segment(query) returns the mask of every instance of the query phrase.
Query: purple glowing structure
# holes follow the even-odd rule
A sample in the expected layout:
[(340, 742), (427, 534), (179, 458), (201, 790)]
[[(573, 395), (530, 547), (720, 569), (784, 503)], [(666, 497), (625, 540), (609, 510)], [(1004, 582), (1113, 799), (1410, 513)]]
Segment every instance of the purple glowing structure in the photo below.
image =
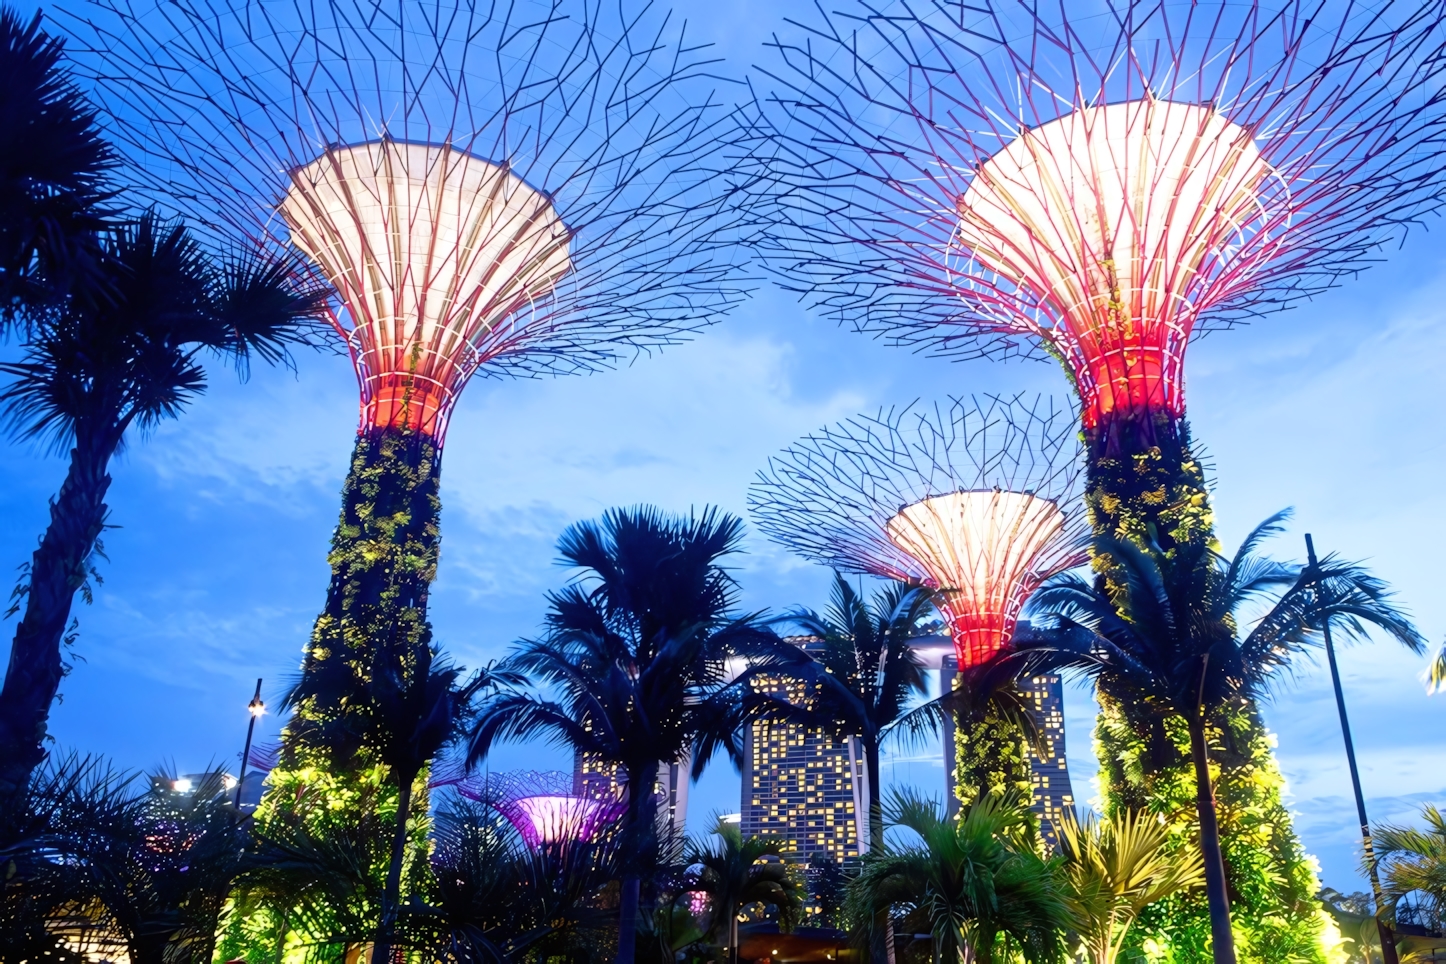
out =
[(458, 773), (453, 778), (443, 777), (433, 781), (433, 786), (447, 785), (464, 797), (487, 804), (502, 814), (531, 848), (566, 845), (572, 841), (591, 841), (600, 830), (617, 820), (623, 811), (622, 803), (574, 794), (572, 775), (559, 771), (513, 771), (491, 774), (480, 780)]

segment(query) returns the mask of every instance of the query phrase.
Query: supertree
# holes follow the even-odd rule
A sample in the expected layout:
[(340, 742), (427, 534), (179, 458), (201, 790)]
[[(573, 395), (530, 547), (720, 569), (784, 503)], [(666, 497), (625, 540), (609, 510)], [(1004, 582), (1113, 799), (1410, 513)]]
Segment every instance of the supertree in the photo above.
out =
[[(359, 805), (386, 807), (385, 778), (369, 748), (388, 724), (369, 695), (375, 674), (431, 639), (425, 606), (438, 561), (439, 466), (445, 432), (462, 388), (470, 378), (580, 373), (628, 362), (714, 321), (744, 294), (719, 155), (732, 133), (713, 97), (712, 60), (664, 16), (583, 0), (431, 5), (394, 0), (225, 0), (139, 6), (127, 0), (97, 0), (68, 10), (78, 58), (115, 133), (128, 175), (153, 204), (182, 212), (230, 243), (301, 250), (335, 290), (333, 325), (358, 374), (361, 417), (330, 557), (333, 577), (291, 700), (294, 712), (257, 826), (297, 810), (343, 821)], [(425, 848), (425, 798), (413, 835), (418, 855)], [(252, 946), (266, 955), (264, 935), (252, 934)]]
[(453, 790), (470, 799), (490, 805), (505, 817), (530, 848), (564, 846), (572, 840), (588, 842), (604, 827), (619, 820), (625, 808), (620, 800), (603, 800), (574, 793), (574, 775), (558, 771), (531, 771), (521, 770), (488, 775), (481, 780), (460, 775), (452, 784)]
[[(784, 280), (835, 317), (913, 348), (956, 358), (1052, 355), (1078, 392), (1088, 463), (1086, 502), (1094, 530), (1172, 550), (1185, 542), (1215, 543), (1205, 476), (1185, 419), (1184, 356), (1191, 339), (1315, 296), (1364, 266), (1440, 204), (1442, 180), (1441, 3), (1386, 3), (1369, 9), (1357, 3), (1112, 0), (1089, 8), (1006, 1), (927, 0), (918, 4), (855, 4), (800, 26), (798, 39), (777, 39), (759, 103), (754, 150), (770, 200), (762, 247)], [(1320, 956), (1311, 870), (1290, 827), (1269, 737), (1254, 706), (1245, 703), (1215, 723), (1227, 849), (1246, 955), (1265, 960)], [(1104, 689), (1097, 738), (1106, 806), (1156, 809), (1188, 825), (1190, 789), (1180, 745), (1148, 746), (1149, 707)], [(1154, 939), (1169, 935), (1180, 960), (1204, 953), (1204, 907), (1182, 897), (1156, 913)], [(1122, 601), (1119, 566), (1105, 553), (1092, 560), (1105, 586)]]
[(1046, 578), (1085, 561), (1081, 458), (1073, 412), (1046, 397), (1035, 398), (952, 399), (948, 405), (914, 405), (848, 420), (809, 436), (772, 458), (748, 492), (752, 515), (763, 532), (800, 555), (840, 571), (908, 582), (932, 589), (961, 670), (956, 683), (973, 706), (956, 731), (956, 788), (964, 803), (992, 790), (1030, 792), (1029, 750), (1023, 731), (993, 697), (1037, 665), (1017, 643), (1016, 630), (1023, 603)]
[(858, 4), (802, 27), (803, 40), (774, 40), (753, 148), (770, 202), (760, 245), (785, 281), (835, 317), (917, 349), (957, 358), (1049, 355), (1060, 361), (1078, 394), (1089, 457), (1088, 502), (1096, 529), (1173, 543), (1213, 535), (1202, 469), (1192, 453), (1185, 416), (1184, 357), (1191, 338), (1322, 293), (1439, 206), (1446, 107), (1439, 95), (1441, 3), (1361, 5), (1287, 0), (1272, 9), (1248, 0), (1174, 4), (1153, 0), (1112, 0), (1071, 18), (1064, 3), (930, 1), (897, 6)]

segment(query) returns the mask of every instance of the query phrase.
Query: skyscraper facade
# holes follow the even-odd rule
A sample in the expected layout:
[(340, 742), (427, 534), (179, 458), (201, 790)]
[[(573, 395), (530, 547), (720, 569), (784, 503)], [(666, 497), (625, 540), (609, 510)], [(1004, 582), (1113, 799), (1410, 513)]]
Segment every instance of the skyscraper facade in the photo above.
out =
[[(690, 761), (686, 760), (661, 767), (654, 788), (657, 810), (659, 831), (679, 843), (684, 839), (690, 778)], [(593, 755), (574, 751), (573, 794), (599, 800), (616, 801), (624, 799), (626, 792), (626, 778), (616, 764), (600, 760)]]
[[(1022, 679), (1019, 684), (1039, 733), (1045, 752), (1042, 756), (1034, 747), (1029, 748), (1033, 801), (1032, 808), (1040, 819), (1041, 833), (1051, 847), (1056, 845), (1058, 824), (1074, 807), (1074, 799), (1066, 760), (1064, 719), (1062, 709), (1062, 680), (1058, 674), (1043, 673)], [(955, 742), (952, 724), (946, 723), (944, 738), (944, 766), (950, 814), (958, 810), (958, 797), (955, 791)], [(944, 692), (952, 688), (957, 671), (957, 660), (953, 655), (943, 657), (941, 668), (941, 686)]]
[[(797, 861), (804, 862), (818, 854), (840, 863), (858, 858), (861, 831), (859, 815), (865, 812), (866, 783), (861, 749), (854, 740), (837, 740), (817, 728), (754, 721), (745, 732), (741, 803), (741, 829), (743, 836), (768, 835), (782, 838)], [(755, 680), (755, 689), (797, 703), (808, 696), (803, 684), (780, 677), (766, 677)], [(809, 644), (806, 640), (799, 642), (806, 650)]]

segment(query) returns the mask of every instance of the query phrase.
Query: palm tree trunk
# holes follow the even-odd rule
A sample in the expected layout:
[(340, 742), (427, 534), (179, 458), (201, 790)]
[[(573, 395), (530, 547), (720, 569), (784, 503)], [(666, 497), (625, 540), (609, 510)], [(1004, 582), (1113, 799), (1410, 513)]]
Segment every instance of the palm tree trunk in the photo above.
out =
[(1189, 722), (1192, 758), (1195, 770), (1197, 794), (1197, 810), (1200, 826), (1200, 841), (1203, 858), (1215, 964), (1237, 964), (1231, 927), (1229, 902), (1210, 770), (1204, 718), (1197, 714)]
[(44, 759), (48, 714), (66, 670), (61, 657), (61, 648), (76, 592), (86, 582), (89, 558), (106, 521), (107, 507), (103, 501), (111, 481), (105, 469), (116, 445), (108, 437), (97, 439), (83, 432), (71, 452), (69, 470), (56, 498), (50, 503), (50, 522), (31, 561), (26, 589), (24, 614), (16, 630), (0, 699), (0, 801), (12, 800), (26, 789), (32, 772)]
[[(868, 817), (869, 851), (876, 854), (881, 853), (884, 845), (884, 826), (882, 812), (880, 766), (880, 747), (877, 740), (864, 740), (866, 779), (868, 790)], [(880, 912), (881, 920), (875, 919), (875, 934), (882, 934), (882, 941), (876, 940), (872, 952), (873, 964), (894, 964), (895, 958), (891, 915), (887, 909)]]
[(404, 860), (413, 784), (417, 774), (400, 775), (398, 790), (399, 794), (396, 824), (391, 850), (388, 871), (383, 894), (382, 915), (379, 937), (372, 956), (373, 964), (390, 964), (395, 936), (395, 928), (399, 904), (400, 881)]
[(869, 851), (877, 852), (882, 849), (884, 842), (884, 829), (880, 794), (881, 786), (879, 770), (880, 762), (880, 748), (876, 742), (866, 740), (865, 747), (868, 819)]
[(616, 964), (632, 964), (635, 957), (637, 921), (641, 883), (640, 875), (633, 871), (622, 879), (619, 910), (619, 933), (617, 954), (615, 960)]
[(648, 863), (649, 842), (656, 838), (656, 823), (653, 804), (653, 791), (657, 776), (657, 763), (647, 767), (640, 767), (636, 772), (628, 771), (626, 822), (634, 864), (629, 868), (621, 883), (618, 948), (614, 964), (633, 964), (636, 952), (636, 937), (641, 895), (641, 866)]

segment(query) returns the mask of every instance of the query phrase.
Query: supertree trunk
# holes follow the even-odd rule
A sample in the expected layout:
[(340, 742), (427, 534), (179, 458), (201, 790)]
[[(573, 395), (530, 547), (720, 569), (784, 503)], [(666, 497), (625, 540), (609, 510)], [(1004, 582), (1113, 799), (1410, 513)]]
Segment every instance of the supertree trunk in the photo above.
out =
[[(1206, 723), (1204, 733), (1214, 780), (1213, 788), (1238, 961), (1263, 963), (1284, 960), (1323, 961), (1321, 920), (1314, 897), (1320, 886), (1281, 797), (1285, 782), (1275, 761), (1273, 741), (1253, 704), (1239, 703)], [(1095, 737), (1101, 765), (1100, 784), (1106, 813), (1145, 809), (1162, 815), (1178, 831), (1174, 836), (1184, 845), (1198, 836), (1197, 786), (1189, 731), (1183, 720), (1146, 719), (1103, 692)], [(1128, 946), (1137, 948), (1150, 940), (1174, 964), (1210, 964), (1215, 960), (1207, 950), (1211, 933), (1210, 911), (1204, 891), (1173, 895), (1146, 908), (1128, 937)]]
[[(316, 621), (294, 696), (295, 714), (283, 733), (280, 763), (267, 779), (267, 791), (254, 817), (259, 836), (357, 842), (365, 849), (364, 861), (377, 893), (395, 894), (425, 871), (428, 812), (425, 769), (405, 795), (367, 747), (369, 731), (376, 726), (367, 697), (369, 675), (379, 647), (410, 649), (428, 644), (432, 632), (426, 616), (428, 588), (435, 576), (439, 549), (439, 453), (435, 441), (420, 433), (394, 429), (374, 429), (358, 435), (343, 492), (343, 507), (329, 556), (332, 574), (324, 609)], [(357, 939), (358, 920), (306, 920), (292, 908), (263, 906), (250, 919), (237, 915), (228, 927), (223, 946), (244, 948), (248, 961), (275, 961), (286, 935), (259, 918), (291, 920), (305, 942), (328, 943), (340, 936)], [(403, 830), (361, 839), (347, 831), (360, 814), (397, 814), (405, 796), (410, 815)], [(406, 853), (394, 860), (395, 841), (404, 841)], [(369, 909), (377, 917), (381, 906)]]
[[(1255, 706), (1241, 703), (1224, 719), (1209, 721), (1209, 755), (1220, 769), (1215, 785), (1216, 814), (1233, 917), (1243, 940), (1234, 951), (1241, 961), (1264, 962), (1284, 959), (1323, 960), (1320, 919), (1310, 899), (1318, 885), (1281, 798), (1282, 783), (1269, 735)], [(1087, 463), (1086, 502), (1094, 531), (1143, 543), (1151, 540), (1169, 555), (1182, 544), (1215, 543), (1213, 515), (1203, 469), (1193, 449), (1187, 420), (1149, 413), (1105, 420), (1086, 433)], [(1099, 691), (1101, 709), (1096, 736), (1102, 793), (1110, 812), (1147, 810), (1166, 814), (1186, 832), (1176, 836), (1182, 842), (1201, 833), (1193, 748), (1186, 728), (1170, 726), (1128, 692), (1115, 692), (1106, 684)], [(1133, 946), (1148, 940), (1171, 949), (1176, 964), (1214, 961), (1204, 948), (1212, 930), (1209, 905), (1203, 894), (1173, 898), (1147, 911), (1129, 938)], [(1115, 599), (1121, 599), (1114, 561), (1098, 552), (1091, 562), (1099, 580)]]
[[(1121, 413), (1084, 432), (1086, 447), (1086, 504), (1091, 525), (1097, 534), (1110, 534), (1142, 544), (1152, 540), (1168, 553), (1181, 543), (1214, 543), (1213, 514), (1202, 467), (1192, 448), (1189, 422), (1162, 412), (1140, 413)], [(1096, 554), (1093, 566), (1116, 598), (1119, 590), (1111, 561)]]
[[(966, 807), (988, 794), (1018, 793), (1028, 806), (1032, 799), (1032, 772), (1028, 746), (1024, 732), (1016, 723), (1003, 718), (991, 708), (980, 720), (957, 727), (954, 734), (955, 752), (955, 794), (960, 804)], [(1031, 817), (1037, 824), (1037, 818), (1031, 810)]]

